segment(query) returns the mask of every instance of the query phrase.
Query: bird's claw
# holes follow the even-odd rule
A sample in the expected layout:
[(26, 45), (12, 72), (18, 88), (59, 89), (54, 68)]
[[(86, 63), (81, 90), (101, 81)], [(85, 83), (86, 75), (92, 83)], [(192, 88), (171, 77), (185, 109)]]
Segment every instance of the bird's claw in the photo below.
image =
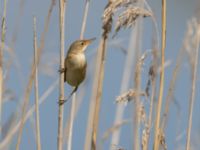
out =
[(65, 72), (65, 68), (62, 68), (57, 71), (60, 73), (64, 73)]
[(61, 99), (58, 101), (59, 106), (60, 105), (62, 105), (68, 100), (63, 99), (65, 100)]

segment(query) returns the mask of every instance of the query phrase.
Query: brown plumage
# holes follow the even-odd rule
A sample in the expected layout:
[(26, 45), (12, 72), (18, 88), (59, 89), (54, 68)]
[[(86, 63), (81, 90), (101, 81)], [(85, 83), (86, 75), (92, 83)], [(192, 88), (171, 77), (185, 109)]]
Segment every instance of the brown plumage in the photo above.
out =
[(74, 87), (74, 89), (71, 93), (67, 99), (62, 102), (63, 103), (72, 96), (74, 92), (78, 89), (78, 86), (82, 83), (85, 78), (86, 74), (87, 63), (86, 58), (84, 53), (89, 44), (91, 44), (92, 41), (96, 39), (94, 38), (86, 40), (78, 40), (72, 43), (69, 49), (65, 59), (65, 62), (64, 67), (66, 68), (61, 69), (61, 72), (64, 72), (64, 82), (66, 82), (70, 85)]

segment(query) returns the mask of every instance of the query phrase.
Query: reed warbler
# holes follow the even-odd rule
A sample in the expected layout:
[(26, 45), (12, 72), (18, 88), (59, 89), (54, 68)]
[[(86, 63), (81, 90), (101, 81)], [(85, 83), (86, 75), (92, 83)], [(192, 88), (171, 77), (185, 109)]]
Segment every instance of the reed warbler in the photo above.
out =
[(93, 39), (88, 39), (78, 40), (72, 43), (67, 53), (64, 64), (64, 68), (62, 68), (58, 71), (61, 73), (64, 73), (64, 82), (67, 82), (70, 86), (74, 87), (73, 91), (70, 94), (67, 99), (59, 101), (59, 104), (62, 104), (66, 102), (77, 90), (79, 86), (83, 81), (84, 80), (86, 75), (87, 63), (85, 55), (85, 52), (86, 48), (97, 38), (91, 38)]

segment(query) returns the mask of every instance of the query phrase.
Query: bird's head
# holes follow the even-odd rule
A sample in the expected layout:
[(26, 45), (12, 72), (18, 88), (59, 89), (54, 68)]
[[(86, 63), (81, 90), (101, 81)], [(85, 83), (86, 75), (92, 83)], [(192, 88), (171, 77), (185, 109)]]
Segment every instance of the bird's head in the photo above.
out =
[(78, 40), (72, 43), (70, 47), (69, 52), (73, 52), (77, 53), (84, 52), (88, 46), (93, 42), (91, 41), (93, 41), (97, 38), (90, 38), (92, 39), (88, 39)]

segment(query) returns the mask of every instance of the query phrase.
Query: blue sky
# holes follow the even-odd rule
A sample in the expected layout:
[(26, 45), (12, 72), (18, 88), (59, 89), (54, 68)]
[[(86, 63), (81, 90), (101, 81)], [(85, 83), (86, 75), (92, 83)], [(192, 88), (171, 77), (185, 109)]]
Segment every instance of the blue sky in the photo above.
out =
[[(5, 84), (8, 89), (12, 90), (16, 97), (13, 101), (4, 103), (3, 112), (3, 123), (7, 120), (11, 114), (17, 110), (20, 100), (24, 95), (24, 90), (26, 86), (30, 72), (30, 67), (32, 62), (33, 50), (33, 16), (37, 17), (38, 44), (44, 29), (45, 20), (51, 0), (33, 0), (35, 1), (25, 0), (21, 17), (18, 17), (20, 6), (20, 1), (14, 1), (8, 0), (7, 11), (6, 45), (14, 49), (16, 56), (15, 64), (18, 61), (21, 71), (12, 64), (9, 77)], [(94, 66), (95, 61), (94, 57), (101, 33), (101, 27), (102, 23), (101, 18), (103, 11), (107, 1), (103, 0), (99, 1), (91, 1), (85, 35), (85, 38), (97, 37), (97, 39), (88, 49), (86, 54), (88, 62), (88, 78), (85, 82), (86, 93), (81, 104), (74, 123), (73, 144), (73, 149), (80, 149), (84, 146), (85, 132), (87, 121), (93, 78)], [(166, 60), (171, 61), (171, 65), (166, 68), (165, 89), (164, 96), (166, 96), (166, 92), (169, 86), (169, 82), (172, 77), (172, 73), (178, 51), (181, 47), (188, 20), (193, 16), (196, 9), (198, 0), (175, 0), (173, 1), (167, 1), (167, 27)], [(108, 128), (112, 126), (116, 109), (115, 99), (119, 94), (121, 84), (124, 62), (126, 58), (124, 53), (120, 49), (115, 47), (111, 44), (108, 44), (105, 71), (105, 77), (103, 89), (102, 102), (100, 117), (99, 134), (99, 140)], [(185, 146), (185, 141), (187, 124), (188, 108), (191, 85), (190, 80), (190, 69), (185, 58), (177, 82), (174, 97), (180, 108), (179, 112), (176, 104), (171, 104), (169, 122), (166, 131), (166, 140), (168, 149), (174, 149), (181, 145)], [(57, 72), (59, 64), (59, 31), (58, 2), (56, 1), (52, 14), (42, 56), (39, 78), (39, 93), (41, 96), (45, 90), (57, 79), (59, 74)], [(58, 108), (57, 104), (58, 98), (58, 86), (40, 107), (41, 139), (43, 150), (52, 150), (56, 149), (57, 131), (57, 120)], [(84, 1), (73, 0), (75, 1), (67, 1), (65, 35), (66, 52), (70, 43), (79, 38), (80, 34), (82, 18), (84, 6)], [(21, 146), (21, 150), (30, 149), (36, 149), (34, 135), (31, 120), (27, 122), (23, 131), (23, 136)], [(200, 132), (194, 132), (200, 130), (200, 120), (198, 116), (200, 112), (200, 95), (196, 91), (196, 99), (194, 107), (192, 138), (196, 136), (200, 138)], [(143, 50), (152, 48), (152, 20), (148, 18), (144, 22), (144, 31), (142, 45)], [(119, 145), (127, 149), (132, 149), (132, 125), (129, 124), (122, 127), (122, 133)], [(109, 43), (115, 41), (121, 41), (120, 44), (127, 49), (130, 35), (130, 28), (119, 32), (115, 39), (109, 38)], [(161, 1), (155, 0), (149, 0), (148, 2), (154, 12), (158, 22), (159, 28), (161, 32)], [(128, 105), (125, 109), (124, 118), (128, 119), (132, 117), (132, 105)], [(64, 123), (66, 124), (70, 108), (71, 102), (65, 103), (65, 110)], [(16, 42), (12, 47), (12, 37), (17, 27), (17, 37)], [(175, 141), (176, 134), (181, 134), (183, 135), (178, 144)], [(103, 144), (103, 149), (109, 149), (110, 139)], [(15, 136), (9, 149), (14, 149), (17, 135)], [(30, 107), (34, 102), (34, 94), (32, 91), (30, 99)], [(198, 72), (197, 89), (199, 92), (200, 86), (199, 71)], [(65, 85), (65, 93), (67, 96), (70, 90), (68, 85)], [(6, 51), (5, 56), (5, 61), (10, 59), (10, 57)], [(147, 74), (147, 69), (144, 65), (143, 77)], [(49, 69), (51, 74), (43, 73)], [(133, 81), (130, 81), (130, 87), (133, 86)], [(200, 149), (199, 143), (195, 149)], [(1, 9), (3, 3), (1, 0)], [(143, 84), (147, 83), (143, 80)], [(2, 10), (0, 14), (2, 17)]]

